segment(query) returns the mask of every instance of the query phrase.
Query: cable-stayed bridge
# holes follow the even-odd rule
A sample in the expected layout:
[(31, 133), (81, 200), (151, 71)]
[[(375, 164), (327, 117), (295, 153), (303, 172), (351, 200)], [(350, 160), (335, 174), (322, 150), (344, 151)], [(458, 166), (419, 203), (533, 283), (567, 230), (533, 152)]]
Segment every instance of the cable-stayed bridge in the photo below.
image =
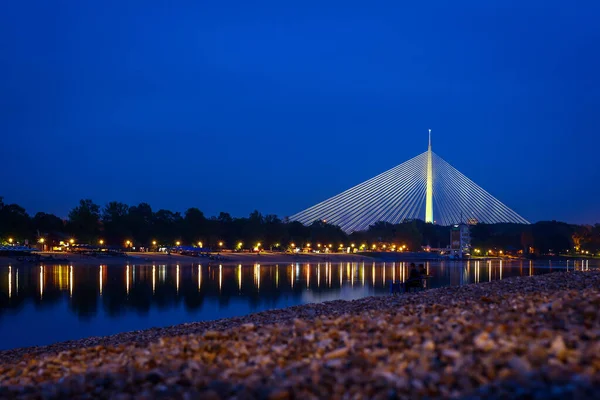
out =
[(429, 146), (427, 151), (385, 172), (290, 217), (290, 220), (295, 220), (307, 225), (319, 219), (339, 226), (347, 233), (368, 229), (369, 226), (379, 221), (398, 223), (408, 219), (422, 219), (427, 222), (448, 225), (461, 222), (474, 221), (486, 223), (499, 223), (503, 222), (528, 224), (529, 222), (476, 184), (432, 151), (430, 130)]

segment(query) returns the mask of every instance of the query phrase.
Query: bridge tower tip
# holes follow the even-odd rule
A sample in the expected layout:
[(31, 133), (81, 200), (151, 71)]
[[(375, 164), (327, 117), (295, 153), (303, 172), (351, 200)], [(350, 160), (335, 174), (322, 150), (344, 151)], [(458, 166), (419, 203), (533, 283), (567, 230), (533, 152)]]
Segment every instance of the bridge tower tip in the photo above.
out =
[(429, 131), (429, 149), (431, 149), (431, 129), (427, 130)]

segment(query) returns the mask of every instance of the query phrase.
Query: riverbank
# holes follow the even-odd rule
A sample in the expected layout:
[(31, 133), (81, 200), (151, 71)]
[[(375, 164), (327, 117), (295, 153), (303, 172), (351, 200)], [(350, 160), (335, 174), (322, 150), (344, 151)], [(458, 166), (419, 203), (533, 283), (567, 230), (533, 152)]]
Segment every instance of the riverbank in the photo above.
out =
[[(435, 260), (441, 260), (441, 257), (433, 257), (428, 253), (362, 253), (358, 254), (336, 253), (325, 254), (321, 253), (301, 253), (297, 254), (272, 252), (264, 252), (259, 255), (255, 253), (223, 253), (217, 258), (187, 256), (174, 253), (169, 255), (158, 252), (128, 252), (123, 255), (99, 256), (84, 255), (64, 252), (45, 252), (41, 254), (43, 258), (41, 262), (31, 261), (20, 261), (16, 258), (0, 257), (0, 267), (26, 265), (50, 265), (54, 264), (71, 265), (118, 265), (135, 264), (139, 265), (148, 264), (175, 265), (206, 264), (219, 265), (246, 265), (257, 264), (266, 265), (299, 263), (340, 262), (407, 262), (422, 263)], [(501, 259), (508, 261), (531, 260), (520, 258), (474, 257), (471, 261), (483, 261)], [(575, 258), (537, 259), (567, 263), (568, 259), (574, 261), (593, 259), (589, 257), (584, 259)]]
[[(169, 255), (158, 252), (130, 252), (123, 255), (107, 256), (93, 256), (62, 252), (53, 252), (51, 253), (40, 253), (44, 259), (40, 264), (95, 265), (157, 264), (176, 265), (205, 264), (236, 265), (262, 264), (263, 265), (280, 264), (303, 263), (336, 262), (351, 262), (374, 261), (378, 259), (364, 255), (335, 253), (330, 254), (306, 253), (297, 254), (283, 253), (243, 253), (222, 253), (216, 260), (208, 257), (193, 257), (173, 253)], [(40, 263), (20, 261), (14, 258), (0, 257), (0, 266), (19, 265), (37, 265)], [(46, 259), (50, 257), (55, 259)]]
[(513, 278), (481, 284), (442, 288), (398, 297), (374, 297), (353, 301), (337, 301), (270, 311), (238, 318), (126, 333), (104, 338), (92, 338), (49, 346), (0, 352), (0, 397), (35, 398), (42, 395), (48, 398), (78, 397), (90, 392), (97, 397), (112, 397), (120, 393), (124, 399), (136, 396), (179, 398), (187, 396), (255, 398), (358, 397), (378, 398), (445, 397), (525, 397), (533, 393), (540, 398), (595, 398), (600, 387), (600, 271), (564, 272), (524, 278)]

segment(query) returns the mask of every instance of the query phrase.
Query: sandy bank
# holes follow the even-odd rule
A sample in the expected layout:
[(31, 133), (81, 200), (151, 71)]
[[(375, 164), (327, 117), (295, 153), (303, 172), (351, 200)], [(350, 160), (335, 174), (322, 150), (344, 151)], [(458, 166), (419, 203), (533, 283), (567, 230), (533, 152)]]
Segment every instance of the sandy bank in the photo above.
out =
[(457, 287), (447, 287), (399, 297), (388, 296), (301, 306), (255, 314), (240, 318), (183, 325), (71, 342), (46, 347), (2, 352), (0, 358), (0, 397), (45, 398), (79, 397), (88, 392), (100, 397), (132, 398), (136, 396), (179, 398), (203, 396), (207, 398), (413, 398), (417, 397), (524, 398), (596, 398), (600, 383), (600, 271), (586, 272), (564, 272)]
[[(351, 254), (314, 254), (264, 253), (259, 254), (253, 253), (222, 253), (218, 260), (205, 257), (194, 257), (177, 254), (168, 255), (164, 253), (152, 252), (141, 253), (137, 252), (126, 253), (126, 256), (89, 256), (70, 253), (54, 252), (52, 253), (41, 253), (43, 257), (52, 257), (57, 260), (50, 260), (42, 261), (42, 265), (50, 263), (76, 265), (93, 264), (114, 265), (139, 264), (160, 264), (175, 265), (198, 264), (245, 265), (258, 263), (266, 265), (271, 264), (334, 262), (352, 262), (373, 261), (375, 258)], [(19, 261), (13, 258), (0, 257), (0, 266), (17, 265), (37, 265), (37, 262)]]

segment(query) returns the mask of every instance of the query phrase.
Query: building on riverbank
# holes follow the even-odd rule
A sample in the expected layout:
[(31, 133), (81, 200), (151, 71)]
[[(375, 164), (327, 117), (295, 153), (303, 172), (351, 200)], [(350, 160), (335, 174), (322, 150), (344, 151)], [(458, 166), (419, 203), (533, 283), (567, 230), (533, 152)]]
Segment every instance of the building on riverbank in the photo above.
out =
[(462, 259), (467, 257), (470, 255), (471, 247), (471, 243), (470, 230), (469, 225), (462, 223), (453, 225), (450, 231), (450, 255), (455, 258)]

